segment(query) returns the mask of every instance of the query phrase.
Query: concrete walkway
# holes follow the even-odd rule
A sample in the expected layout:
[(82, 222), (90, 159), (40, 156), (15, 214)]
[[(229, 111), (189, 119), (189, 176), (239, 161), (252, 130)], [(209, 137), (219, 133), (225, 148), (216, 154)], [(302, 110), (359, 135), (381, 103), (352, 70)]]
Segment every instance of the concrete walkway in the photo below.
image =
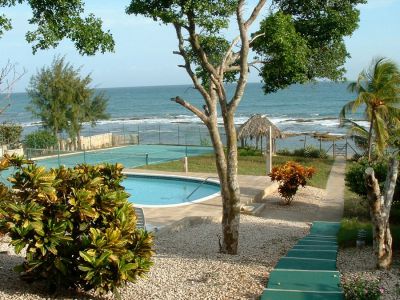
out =
[(344, 157), (336, 157), (335, 161), (332, 167), (328, 180), (326, 190), (326, 198), (320, 204), (318, 216), (318, 220), (327, 221), (340, 221), (343, 215), (344, 201), (344, 195), (345, 181), (344, 181), (346, 162)]

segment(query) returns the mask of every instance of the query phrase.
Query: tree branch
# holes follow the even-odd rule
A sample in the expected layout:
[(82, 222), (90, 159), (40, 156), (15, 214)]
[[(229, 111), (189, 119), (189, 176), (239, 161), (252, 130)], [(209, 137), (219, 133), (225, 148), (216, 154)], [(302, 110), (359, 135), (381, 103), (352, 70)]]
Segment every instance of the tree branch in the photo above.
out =
[[(6, 65), (0, 71), (0, 95), (2, 95), (3, 100), (7, 100), (8, 101), (11, 97), (12, 92), (16, 83), (22, 76), (26, 74), (26, 70), (24, 68), (20, 74), (16, 70), (16, 65), (11, 63), (10, 61), (7, 61)], [(0, 114), (2, 114), (5, 110), (11, 106), (9, 102), (1, 109), (0, 110)]]
[(383, 196), (384, 194), (384, 206), (387, 213), (391, 206), (395, 190), (398, 173), (399, 162), (395, 153), (394, 157), (390, 158), (389, 163), (389, 168), (385, 182)]
[(211, 102), (211, 100), (210, 96), (207, 91), (201, 84), (199, 80), (196, 75), (191, 68), (190, 62), (184, 47), (184, 39), (183, 37), (181, 28), (182, 28), (179, 24), (173, 23), (177, 34), (179, 51), (180, 52), (174, 51), (178, 53), (183, 57), (185, 64), (183, 65), (192, 80), (193, 83), (195, 87), (201, 94), (205, 100), (207, 102)]
[[(240, 71), (241, 68), (240, 65), (236, 65), (238, 66), (231, 66), (226, 69), (227, 72), (236, 71)], [(261, 64), (264, 62), (260, 60), (256, 60), (248, 63), (248, 67), (255, 67), (255, 65), (260, 64)]]
[(240, 33), (241, 44), (240, 55), (240, 60), (239, 64), (240, 70), (240, 74), (234, 95), (228, 106), (228, 109), (233, 115), (243, 95), (245, 86), (246, 86), (248, 75), (248, 64), (247, 59), (249, 51), (249, 45), (247, 33), (247, 28), (243, 20), (243, 15), (244, 0), (240, 0), (238, 3), (237, 13), (236, 11), (238, 25)]
[(265, 34), (266, 33), (262, 33), (255, 35), (249, 42), (250, 46), (257, 38), (264, 36)]
[(223, 73), (230, 64), (229, 62), (231, 57), (233, 53), (233, 49), (240, 40), (240, 35), (233, 40), (224, 57), (221, 64), (220, 74)]
[[(266, 0), (260, 0), (253, 10), (251, 15), (248, 20), (244, 23), (245, 28), (248, 29), (252, 24), (258, 16), (259, 14), (266, 2)], [(239, 2), (241, 2), (240, 0)]]
[(198, 36), (196, 33), (196, 29), (195, 25), (194, 16), (192, 13), (188, 13), (187, 16), (189, 24), (188, 30), (190, 38), (190, 42), (193, 48), (196, 52), (200, 59), (200, 61), (202, 65), (210, 74), (216, 76), (214, 77), (218, 77), (218, 74), (216, 70), (212, 64), (208, 61), (208, 59), (207, 55), (201, 46), (199, 41)]
[(171, 98), (171, 101), (173, 101), (177, 103), (186, 108), (192, 112), (197, 116), (203, 121), (203, 123), (207, 125), (209, 121), (209, 117), (203, 112), (195, 106), (191, 104), (180, 97), (178, 96), (174, 98)]

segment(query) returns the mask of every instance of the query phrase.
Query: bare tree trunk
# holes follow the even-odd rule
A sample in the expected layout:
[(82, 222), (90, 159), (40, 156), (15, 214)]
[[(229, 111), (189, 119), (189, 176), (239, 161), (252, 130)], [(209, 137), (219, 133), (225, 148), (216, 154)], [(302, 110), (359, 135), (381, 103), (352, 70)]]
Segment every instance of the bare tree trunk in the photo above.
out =
[(226, 177), (227, 175), (226, 187), (227, 193), (222, 195), (223, 197), (223, 205), (222, 228), (224, 237), (221, 251), (224, 253), (233, 254), (237, 254), (238, 249), (240, 214), (240, 191), (237, 173), (238, 164), (237, 155), (237, 138), (233, 115), (229, 112), (227, 115), (223, 116), (227, 142), (227, 168)]
[(392, 238), (389, 225), (389, 219), (392, 202), (398, 174), (399, 161), (394, 156), (390, 161), (383, 194), (381, 192), (378, 181), (375, 177), (374, 171), (372, 168), (368, 168), (365, 172), (365, 182), (367, 190), (367, 198), (369, 203), (371, 219), (373, 224), (373, 246), (377, 261), (377, 268), (382, 269), (386, 269), (390, 268), (392, 261)]

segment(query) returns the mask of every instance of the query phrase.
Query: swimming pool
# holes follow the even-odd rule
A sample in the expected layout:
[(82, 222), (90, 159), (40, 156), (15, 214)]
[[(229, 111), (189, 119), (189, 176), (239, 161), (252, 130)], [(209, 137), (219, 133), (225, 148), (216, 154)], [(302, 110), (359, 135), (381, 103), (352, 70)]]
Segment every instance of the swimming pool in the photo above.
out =
[(127, 192), (131, 194), (129, 199), (135, 206), (146, 207), (167, 207), (187, 205), (193, 203), (204, 201), (219, 195), (220, 189), (220, 185), (216, 182), (208, 180), (205, 182), (201, 179), (182, 177), (176, 176), (156, 175), (138, 174), (126, 173), (127, 177), (122, 184), (125, 188)]

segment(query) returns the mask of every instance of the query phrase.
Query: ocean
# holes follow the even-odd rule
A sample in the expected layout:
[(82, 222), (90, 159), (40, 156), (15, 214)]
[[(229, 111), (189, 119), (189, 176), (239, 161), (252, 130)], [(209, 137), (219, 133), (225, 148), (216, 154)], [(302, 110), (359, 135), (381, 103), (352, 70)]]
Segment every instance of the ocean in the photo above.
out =
[[(136, 132), (143, 133), (142, 141), (146, 141), (146, 134), (153, 132), (153, 136), (147, 138), (148, 142), (154, 140), (162, 143), (171, 139), (171, 134), (178, 144), (187, 143), (192, 135), (187, 133), (198, 129), (192, 129), (200, 126), (200, 136), (206, 132), (201, 126), (201, 121), (187, 110), (174, 102), (170, 101), (171, 97), (179, 96), (202, 108), (203, 103), (200, 94), (189, 85), (132, 87), (99, 89), (109, 98), (107, 111), (112, 117), (108, 120), (99, 121), (95, 127), (84, 125), (83, 135), (89, 135), (106, 132)], [(343, 105), (356, 97), (347, 91), (347, 83), (318, 82), (302, 85), (294, 85), (277, 93), (265, 95), (262, 90), (262, 83), (249, 83), (237, 112), (235, 121), (238, 125), (243, 123), (252, 115), (258, 113), (266, 116), (284, 132), (298, 133), (311, 132), (338, 134), (344, 134), (347, 129), (339, 128), (338, 115)], [(10, 102), (11, 106), (0, 116), (0, 121), (20, 123), (24, 128), (24, 135), (40, 127), (40, 121), (25, 109), (30, 101), (26, 93), (13, 93)], [(230, 84), (227, 88), (229, 94), (233, 94), (234, 86)], [(362, 115), (354, 115), (354, 119), (361, 119)]]

